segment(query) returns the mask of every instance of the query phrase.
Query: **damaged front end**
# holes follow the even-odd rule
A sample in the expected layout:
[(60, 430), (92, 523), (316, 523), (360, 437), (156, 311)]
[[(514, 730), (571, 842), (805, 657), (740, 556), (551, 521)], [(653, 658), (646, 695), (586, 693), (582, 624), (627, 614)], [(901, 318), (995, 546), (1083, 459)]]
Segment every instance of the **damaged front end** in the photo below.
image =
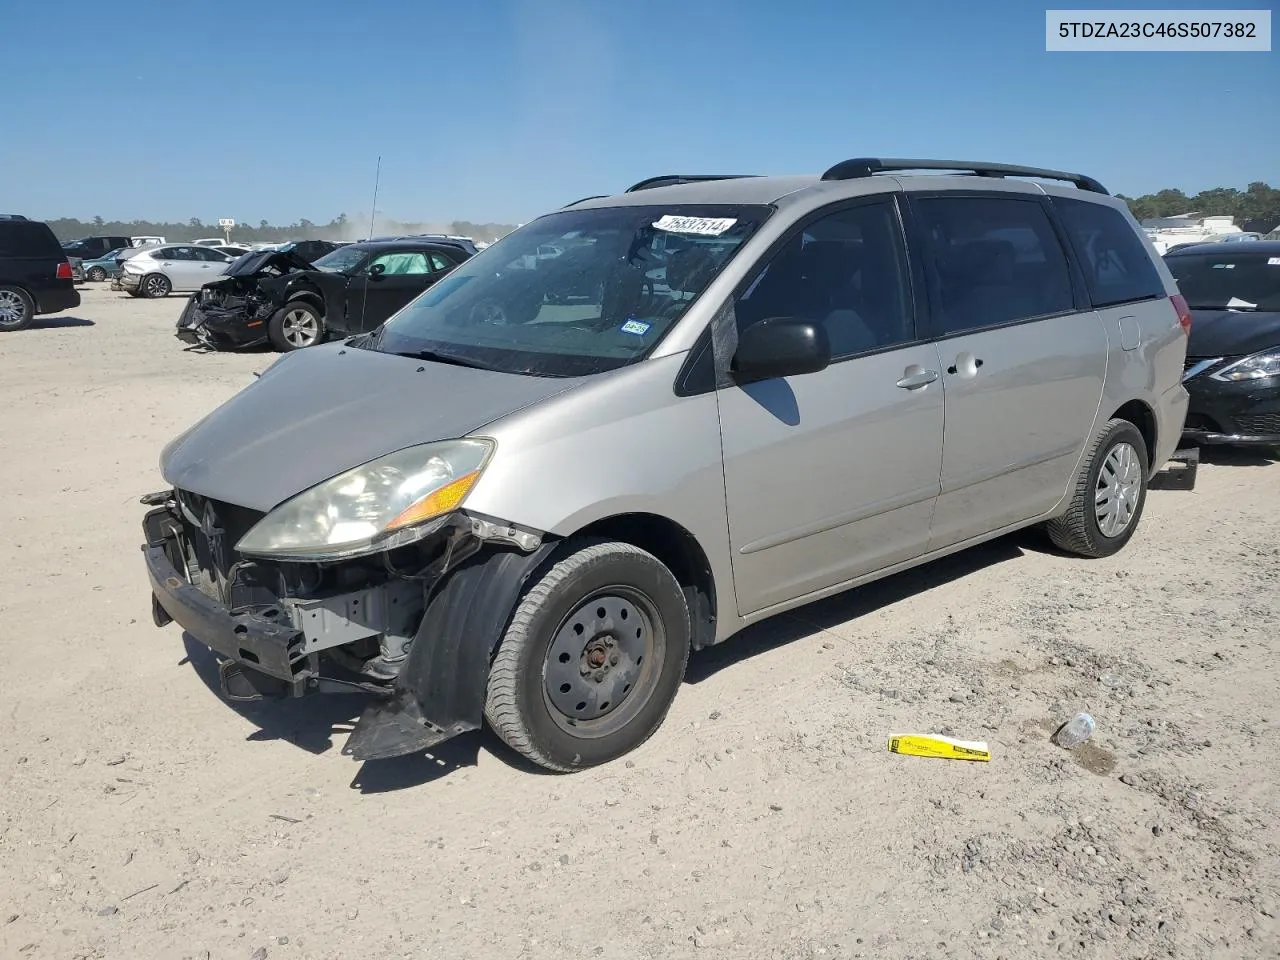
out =
[(175, 621), (218, 656), (223, 696), (236, 701), (326, 693), (360, 693), (374, 696), (352, 733), (343, 752), (360, 760), (396, 756), (427, 748), (480, 726), (490, 653), (495, 648), (522, 584), (549, 547), (538, 533), (457, 512), (445, 519), (430, 537), (381, 554), (323, 564), (242, 557), (232, 549), (263, 514), (177, 489), (142, 497), (152, 509), (144, 517), (145, 554), (153, 595), (153, 618), (158, 627)]
[(268, 341), (268, 324), (272, 315), (286, 302), (287, 284), (281, 279), (298, 272), (314, 270), (313, 265), (295, 254), (282, 251), (268, 251), (256, 254), (249, 254), (234, 262), (225, 275), (206, 284), (188, 300), (177, 322), (175, 336), (184, 342), (214, 350), (237, 350), (259, 345)]

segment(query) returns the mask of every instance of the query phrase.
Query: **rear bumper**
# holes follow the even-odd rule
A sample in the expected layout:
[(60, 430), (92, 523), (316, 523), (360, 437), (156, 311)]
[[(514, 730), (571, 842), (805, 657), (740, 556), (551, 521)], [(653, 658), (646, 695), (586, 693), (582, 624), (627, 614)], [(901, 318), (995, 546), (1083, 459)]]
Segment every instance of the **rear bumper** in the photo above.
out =
[(56, 313), (78, 307), (81, 303), (81, 296), (71, 281), (67, 281), (66, 287), (52, 287), (36, 291), (36, 315), (42, 315)]

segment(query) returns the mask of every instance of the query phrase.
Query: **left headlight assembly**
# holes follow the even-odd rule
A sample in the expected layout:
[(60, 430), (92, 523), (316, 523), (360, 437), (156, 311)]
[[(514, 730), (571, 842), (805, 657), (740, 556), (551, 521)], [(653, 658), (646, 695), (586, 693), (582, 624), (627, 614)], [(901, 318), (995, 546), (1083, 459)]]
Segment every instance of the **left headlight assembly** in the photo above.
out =
[(393, 549), (422, 539), (439, 529), (447, 515), (456, 510), (481, 474), (495, 447), (491, 440), (467, 439), (432, 443), (406, 448), (352, 469), (307, 490), (273, 509), (236, 544), (236, 550), (247, 556), (315, 562), (345, 559)]
[(1280, 349), (1272, 349), (1245, 358), (1235, 362), (1221, 370), (1211, 374), (1212, 378), (1220, 381), (1235, 382), (1276, 377), (1280, 377)]

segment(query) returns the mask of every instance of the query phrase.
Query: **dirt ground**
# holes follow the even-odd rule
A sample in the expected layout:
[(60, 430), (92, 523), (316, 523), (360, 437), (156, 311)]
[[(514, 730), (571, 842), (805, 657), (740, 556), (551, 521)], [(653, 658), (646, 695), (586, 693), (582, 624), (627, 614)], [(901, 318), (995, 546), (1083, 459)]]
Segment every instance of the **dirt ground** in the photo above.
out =
[[(359, 765), (339, 753), (360, 704), (353, 696), (234, 707), (220, 699), (208, 650), (152, 623), (140, 545), (141, 494), (163, 487), (156, 465), (161, 445), (264, 369), (272, 356), (186, 353), (171, 331), (183, 300), (137, 301), (90, 284), (81, 308), (0, 340), (0, 771), (0, 958), (32, 958), (683, 958), (1243, 958), (1280, 956), (1280, 712), (1275, 663), (1280, 644), (1280, 466), (1263, 456), (1215, 454), (1201, 467), (1196, 491), (1153, 490), (1137, 539), (1116, 558), (1090, 562), (1058, 555), (1034, 532), (1019, 535), (765, 623), (696, 658), (664, 729), (627, 761), (564, 778), (528, 769), (487, 732), (455, 740), (435, 755)], [(990, 764), (891, 756), (885, 738), (896, 732), (941, 732), (991, 743)], [(1098, 718), (1095, 740), (1074, 753), (1052, 746), (1047, 733), (1079, 708)]]

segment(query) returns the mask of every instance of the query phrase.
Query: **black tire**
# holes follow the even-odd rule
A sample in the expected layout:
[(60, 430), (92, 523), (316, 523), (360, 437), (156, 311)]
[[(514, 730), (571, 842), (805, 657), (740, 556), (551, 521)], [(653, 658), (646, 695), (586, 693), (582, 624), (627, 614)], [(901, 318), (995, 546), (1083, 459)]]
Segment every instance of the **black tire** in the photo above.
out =
[(690, 615), (681, 587), (670, 571), (654, 556), (628, 543), (594, 540), (566, 543), (567, 552), (527, 589), (516, 608), (491, 667), (485, 709), (486, 720), (508, 746), (540, 766), (556, 772), (572, 772), (612, 761), (642, 745), (660, 727), (682, 682), (690, 650)]
[[(1130, 421), (1112, 418), (1102, 429), (1085, 460), (1069, 507), (1066, 512), (1048, 523), (1047, 530), (1054, 544), (1061, 549), (1087, 558), (1101, 558), (1115, 554), (1127, 544), (1137, 529), (1145, 504), (1148, 484), (1149, 454), (1141, 432)], [(1120, 468), (1136, 485), (1121, 496), (1114, 492), (1105, 500), (1100, 500), (1100, 481), (1105, 469), (1109, 478), (1118, 478), (1117, 458), (1123, 459), (1122, 448), (1129, 446), (1135, 462)], [(1114, 506), (1117, 500), (1128, 507), (1128, 518), (1121, 529), (1108, 533), (1098, 513), (1105, 506)]]
[(144, 276), (140, 282), (139, 289), (140, 295), (149, 298), (161, 298), (166, 297), (172, 292), (172, 284), (166, 276), (157, 273)]
[[(274, 348), (282, 353), (316, 345), (325, 341), (326, 333), (324, 320), (318, 309), (308, 302), (297, 300), (288, 303), (273, 314), (268, 323), (268, 337)], [(315, 331), (310, 335), (303, 335), (308, 331)]]
[(106, 278), (106, 274), (104, 269), (99, 267), (94, 267), (87, 272), (86, 279), (93, 282), (103, 282)]
[(21, 287), (10, 285), (0, 285), (0, 332), (10, 332), (24, 329), (30, 325), (35, 315), (35, 304), (29, 293)]

